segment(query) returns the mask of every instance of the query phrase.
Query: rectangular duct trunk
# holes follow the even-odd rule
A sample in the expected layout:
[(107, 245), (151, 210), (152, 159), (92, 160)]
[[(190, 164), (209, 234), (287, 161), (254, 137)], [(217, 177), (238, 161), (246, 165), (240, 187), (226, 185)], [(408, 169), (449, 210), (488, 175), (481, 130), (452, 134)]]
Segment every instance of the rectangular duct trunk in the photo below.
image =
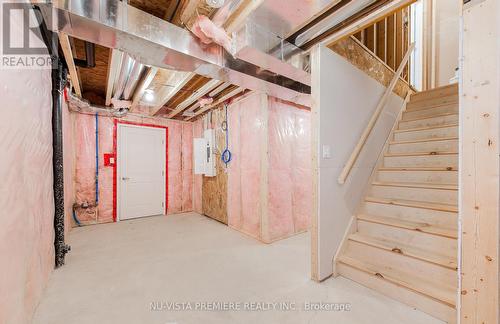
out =
[(311, 89), (307, 81), (303, 81), (303, 73), (297, 73), (301, 76), (299, 80), (293, 79), (294, 74), (289, 71), (295, 67), (285, 63), (287, 70), (282, 74), (269, 71), (265, 68), (231, 56), (219, 45), (202, 45), (190, 32), (144, 12), (117, 0), (101, 1), (62, 1), (52, 4), (39, 4), (45, 20), (50, 29), (57, 32), (61, 31), (73, 37), (125, 52), (141, 63), (147, 65), (174, 70), (192, 72), (207, 77), (226, 82), (248, 89), (265, 92), (271, 96), (309, 106)]

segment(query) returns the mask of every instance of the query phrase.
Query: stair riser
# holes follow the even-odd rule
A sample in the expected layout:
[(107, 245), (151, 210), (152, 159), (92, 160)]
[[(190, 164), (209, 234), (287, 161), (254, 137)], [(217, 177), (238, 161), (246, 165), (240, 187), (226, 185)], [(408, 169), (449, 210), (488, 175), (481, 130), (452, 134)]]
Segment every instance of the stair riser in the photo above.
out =
[(454, 137), (458, 137), (458, 126), (453, 127), (435, 128), (433, 129), (416, 131), (395, 133), (394, 138), (395, 141), (406, 141), (428, 139), (439, 138)]
[(455, 190), (446, 190), (436, 189), (418, 188), (396, 187), (373, 185), (369, 191), (369, 196), (387, 198), (419, 201), (426, 202), (430, 202), (448, 204), (458, 204), (458, 192)]
[(458, 115), (449, 115), (447, 116), (441, 116), (429, 118), (410, 121), (400, 121), (398, 129), (408, 129), (417, 128), (430, 127), (458, 123)]
[(410, 101), (407, 105), (406, 109), (408, 110), (406, 111), (413, 111), (427, 109), (430, 107), (432, 107), (451, 104), (458, 104), (458, 95), (454, 94), (449, 96), (443, 97), (433, 98), (425, 100), (414, 101)]
[(377, 278), (372, 275), (353, 268), (341, 263), (337, 264), (337, 271), (344, 277), (359, 283), (364, 286), (377, 291), (389, 297), (421, 310), (439, 319), (449, 323), (455, 323), (456, 313), (455, 309), (424, 296), (393, 284), (381, 279)]
[(449, 140), (433, 141), (412, 143), (396, 144), (389, 144), (389, 153), (406, 153), (429, 152), (458, 152), (458, 139), (456, 140)]
[(445, 167), (458, 168), (458, 159), (456, 154), (450, 154), (448, 155), (436, 155), (414, 156), (396, 156), (384, 157), (384, 166), (387, 167)]
[(452, 113), (458, 113), (458, 105), (456, 104), (451, 104), (453, 105), (449, 105), (432, 108), (423, 110), (413, 111), (405, 111), (403, 114), (402, 120), (404, 121), (418, 118), (431, 117), (435, 116), (439, 114)]
[(439, 227), (455, 229), (457, 228), (457, 213), (435, 210), (402, 206), (387, 204), (383, 204), (372, 202), (364, 202), (360, 209), (359, 214), (384, 216), (408, 221), (424, 223), (439, 226)]
[[(456, 260), (457, 256), (457, 240), (440, 236), (432, 235), (415, 231), (408, 230), (359, 220), (357, 224), (359, 233), (381, 239), (389, 240), (402, 243), (400, 244), (410, 245), (415, 248), (423, 250), (432, 251), (452, 259)], [(436, 251), (436, 247), (440, 247), (438, 251)]]
[(448, 87), (441, 89), (437, 89), (430, 91), (423, 92), (417, 93), (411, 96), (410, 101), (410, 102), (414, 102), (428, 100), (444, 97), (447, 97), (453, 95), (457, 95), (458, 93), (458, 86), (450, 86), (452, 87)]
[(378, 171), (377, 181), (384, 182), (413, 182), (418, 183), (441, 184), (458, 184), (458, 171)]
[(412, 258), (396, 253), (352, 241), (348, 242), (344, 255), (353, 258), (357, 260), (361, 260), (377, 267), (382, 275), (386, 272), (384, 270), (389, 264), (391, 268), (403, 273), (413, 273), (414, 276), (419, 277), (427, 281), (436, 282), (436, 285), (441, 285), (456, 288), (456, 271), (430, 263), (420, 260)]

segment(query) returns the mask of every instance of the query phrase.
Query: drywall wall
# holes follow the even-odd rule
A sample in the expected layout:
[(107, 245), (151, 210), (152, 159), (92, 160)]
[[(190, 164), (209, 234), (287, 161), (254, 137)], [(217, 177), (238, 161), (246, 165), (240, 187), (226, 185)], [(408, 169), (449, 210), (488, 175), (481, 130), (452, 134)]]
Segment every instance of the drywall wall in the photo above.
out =
[(385, 142), (394, 124), (404, 99), (393, 93), (372, 132), (349, 177), (344, 185), (340, 185), (337, 180), (362, 133), (385, 90), (384, 86), (351, 64), (347, 60), (325, 47), (316, 47), (313, 52), (312, 71), (313, 82), (312, 137), (314, 192), (313, 226), (312, 275), (315, 280), (323, 280), (332, 274), (332, 261), (352, 217), (361, 200), (366, 185)]
[(253, 94), (229, 106), (230, 149), (234, 155), (228, 169), (228, 210), (229, 226), (266, 243), (286, 238), (309, 229), (311, 215), (312, 193), (310, 146), (310, 112), (290, 103), (281, 101), (263, 94)]
[[(52, 156), (52, 122), (51, 70), (29, 70), (21, 69), (0, 69), (1, 98), (0, 113), (0, 178), (2, 182), (0, 189), (0, 262), (1, 266), (0, 285), (0, 323), (28, 324), (54, 266), (54, 210)], [(22, 21), (13, 24), (11, 31), (15, 37), (22, 39)]]
[(434, 21), (435, 53), (435, 87), (449, 84), (449, 79), (455, 76), (455, 70), (458, 66), (459, 48), (459, 28), (460, 6), (460, 1), (454, 0), (433, 0)]
[(460, 134), (459, 203), (460, 253), (459, 257), (460, 289), (459, 322), (465, 324), (474, 323), (500, 323), (499, 297), (500, 285), (499, 271), (500, 245), (500, 184), (499, 180), (500, 168), (499, 149), (500, 137), (500, 4), (498, 0), (473, 1), (464, 6), (462, 16), (463, 23), (461, 36), (462, 48), (460, 87)]
[[(120, 120), (134, 123), (155, 125), (168, 127), (168, 207), (167, 214), (192, 211), (193, 200), (192, 189), (193, 185), (192, 170), (192, 150), (193, 124), (159, 118), (145, 117), (131, 114)], [(75, 117), (75, 154), (76, 158), (75, 169), (75, 203), (80, 204), (86, 202), (90, 205), (95, 203), (95, 115), (73, 113)], [(97, 219), (93, 208), (77, 210), (77, 215), (80, 221), (86, 224), (113, 222), (113, 168), (104, 165), (104, 153), (113, 153), (113, 140), (114, 118), (100, 116), (98, 121), (99, 127), (99, 203), (97, 215)]]

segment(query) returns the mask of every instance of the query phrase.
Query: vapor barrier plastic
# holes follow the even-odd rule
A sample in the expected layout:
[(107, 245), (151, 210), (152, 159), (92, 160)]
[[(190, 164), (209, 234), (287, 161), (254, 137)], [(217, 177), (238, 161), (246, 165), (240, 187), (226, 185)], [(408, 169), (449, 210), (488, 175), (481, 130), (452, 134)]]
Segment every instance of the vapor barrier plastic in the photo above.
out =
[[(75, 154), (76, 158), (75, 167), (75, 202), (80, 205), (86, 202), (91, 208), (77, 208), (77, 215), (80, 220), (87, 223), (104, 223), (113, 221), (113, 168), (104, 165), (104, 153), (113, 153), (113, 140), (114, 118), (99, 116), (99, 203), (97, 209), (97, 216), (93, 207), (95, 203), (95, 116), (75, 113)], [(168, 127), (168, 205), (167, 214), (192, 211), (192, 124), (160, 118), (153, 118), (129, 115), (118, 120), (130, 122)]]
[(261, 111), (261, 107), (262, 95), (252, 95), (230, 106), (228, 110), (229, 123), (230, 127), (230, 147), (233, 158), (228, 168), (228, 225), (233, 228), (259, 239), (262, 239), (261, 230), (261, 203), (260, 199), (261, 183), (261, 166), (260, 151), (262, 143), (260, 135), (264, 130), (263, 117)]
[[(233, 159), (229, 165), (228, 174), (228, 218), (229, 226), (265, 242), (272, 242), (307, 230), (310, 224), (312, 205), (312, 182), (310, 136), (310, 112), (279, 100), (261, 95), (252, 95), (230, 106), (229, 110), (230, 138), (230, 148), (233, 154)], [(267, 145), (267, 155), (262, 156), (261, 149)], [(267, 181), (261, 177), (267, 177)]]
[[(1, 260), (0, 291), (0, 323), (29, 323), (34, 310), (38, 303), (49, 276), (54, 266), (54, 207), (52, 153), (52, 111), (51, 70), (29, 70), (21, 69), (0, 69), (1, 98), (0, 113), (0, 177), (2, 184), (0, 188), (0, 256)], [(17, 39), (22, 39), (22, 22), (16, 21), (11, 31)], [(37, 39), (32, 34), (31, 39)]]
[(305, 231), (309, 228), (312, 208), (312, 188), (310, 112), (298, 108), (274, 98), (269, 98), (269, 120), (268, 124), (269, 136), (268, 195), (269, 239), (272, 241)]

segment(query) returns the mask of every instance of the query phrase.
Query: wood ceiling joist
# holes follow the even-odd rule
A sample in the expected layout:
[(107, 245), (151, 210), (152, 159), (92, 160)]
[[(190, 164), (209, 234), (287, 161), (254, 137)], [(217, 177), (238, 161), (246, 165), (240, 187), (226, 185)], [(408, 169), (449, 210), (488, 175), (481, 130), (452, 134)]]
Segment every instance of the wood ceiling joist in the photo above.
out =
[(59, 39), (60, 43), (68, 68), (70, 76), (72, 86), (74, 89), (77, 96), (80, 97), (82, 96), (82, 92), (80, 84), (79, 75), (76, 66), (75, 66), (73, 53), (69, 38), (67, 34), (60, 32), (59, 35)]
[(245, 89), (235, 86), (231, 86), (231, 87), (225, 90), (218, 95), (213, 103), (204, 107), (199, 109), (200, 110), (195, 111), (194, 116), (187, 117), (183, 120), (187, 121), (190, 121), (200, 115), (208, 111), (209, 110), (214, 108), (228, 100), (242, 93)]
[(212, 79), (203, 85), (203, 86), (198, 89), (187, 98), (178, 105), (177, 105), (175, 109), (168, 114), (168, 118), (172, 118), (176, 116), (193, 104), (198, 100), (216, 88), (222, 84), (222, 82), (217, 80)]
[[(189, 1), (184, 1), (183, 8), (180, 14), (174, 18), (174, 23), (183, 24), (190, 28), (198, 15), (205, 15), (210, 17), (217, 11), (212, 8), (207, 6), (205, 0), (191, 0)], [(236, 10), (227, 18), (223, 25), (228, 33), (236, 31), (244, 22), (247, 18), (264, 0), (243, 0)], [(181, 93), (176, 93), (171, 95), (171, 98), (178, 97), (183, 97), (185, 101), (179, 102), (167, 102), (167, 107), (176, 107), (168, 115), (169, 118), (173, 118), (195, 103), (192, 100), (193, 96), (186, 96)], [(181, 80), (181, 84), (186, 85), (193, 81), (193, 79), (200, 76), (194, 75), (187, 75), (186, 79)], [(207, 83), (212, 81), (207, 80), (205, 83), (199, 86), (198, 90), (207, 85)], [(194, 89), (188, 89), (180, 88), (179, 91), (191, 91)], [(158, 114), (163, 111), (159, 108), (153, 113)], [(210, 91), (216, 89), (211, 87), (213, 84), (209, 84)], [(220, 82), (216, 85), (219, 86)]]
[(158, 104), (154, 106), (151, 111), (151, 115), (154, 116), (159, 114), (164, 106), (175, 96), (176, 96), (181, 89), (185, 86), (194, 74), (195, 73), (189, 73), (176, 71), (162, 70), (162, 74), (157, 77), (163, 78), (167, 81), (162, 85), (158, 94), (159, 100)]

